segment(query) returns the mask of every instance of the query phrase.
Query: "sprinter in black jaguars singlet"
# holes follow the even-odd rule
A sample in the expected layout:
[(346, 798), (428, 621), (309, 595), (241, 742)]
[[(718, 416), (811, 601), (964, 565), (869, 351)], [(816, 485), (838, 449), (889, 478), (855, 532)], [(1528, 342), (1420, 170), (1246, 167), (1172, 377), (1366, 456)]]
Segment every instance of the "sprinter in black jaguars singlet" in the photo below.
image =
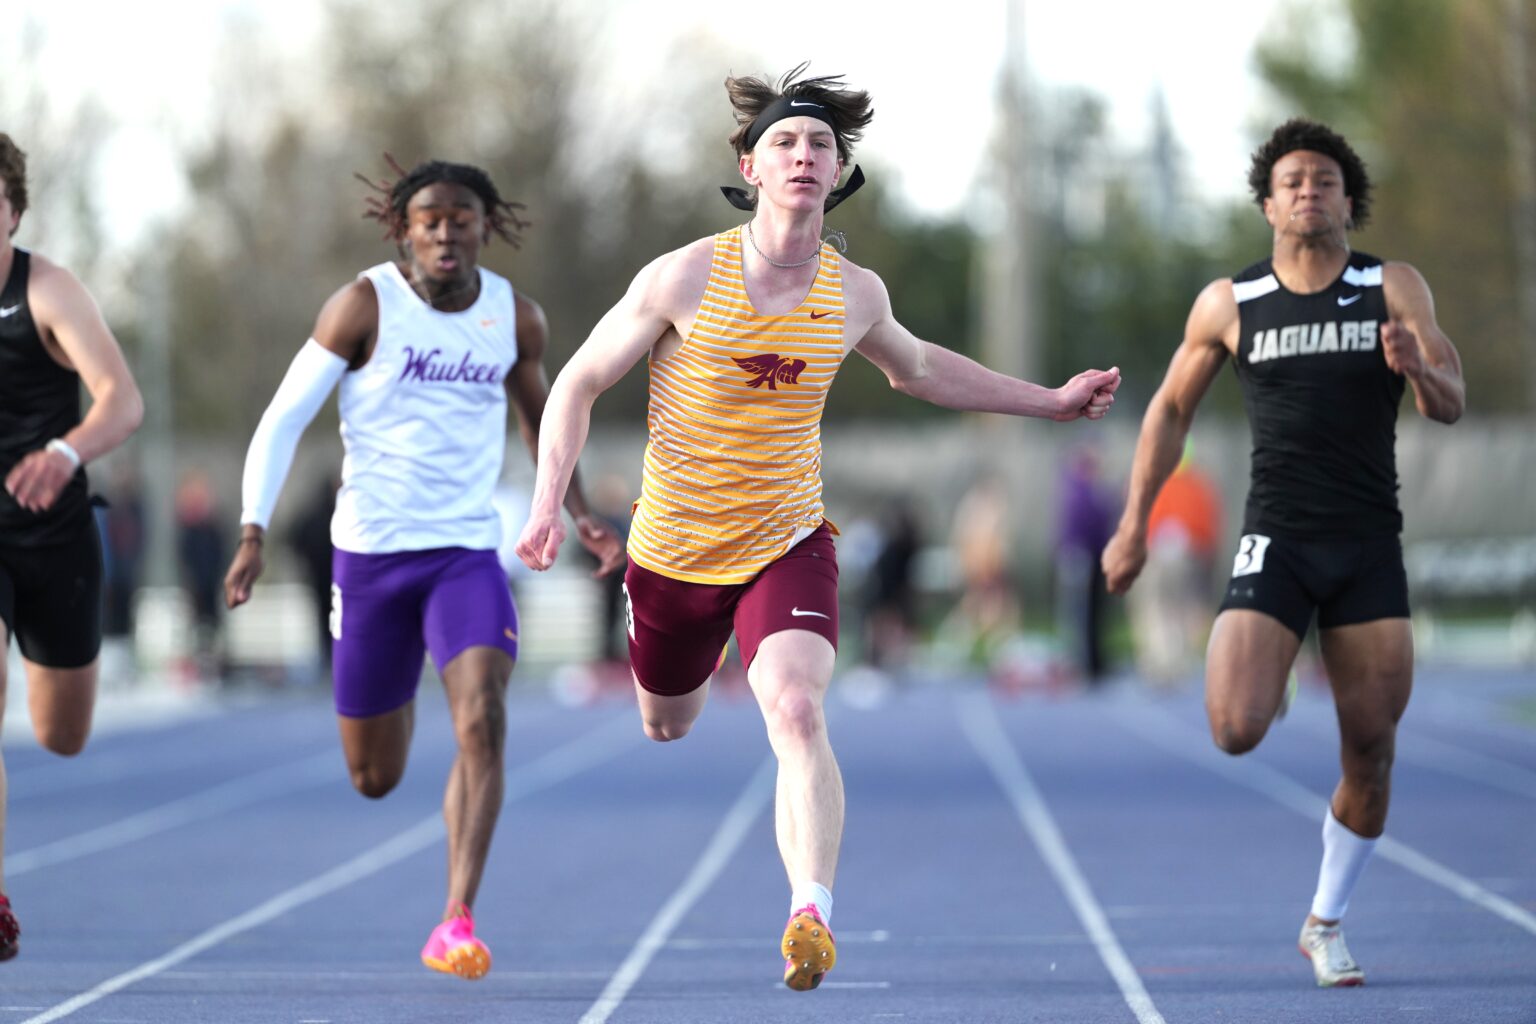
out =
[(1135, 457), (1126, 511), (1102, 558), (1110, 590), (1128, 590), (1145, 562), (1148, 513), (1157, 493), (1177, 463), (1195, 408), (1221, 367), (1231, 359), (1241, 384), (1253, 435), (1251, 481), (1243, 532), (1207, 654), (1206, 701), (1213, 736), (1220, 749), (1238, 755), (1254, 748), (1285, 705), (1292, 664), (1315, 613), (1323, 662), (1338, 706), (1343, 774), (1324, 821), (1320, 879), (1298, 942), (1320, 986), (1362, 985), (1365, 976), (1348, 952), (1339, 927), (1349, 896), (1385, 827), (1396, 727), (1411, 691), (1413, 654), (1395, 466), (1395, 422), (1404, 389), (1411, 382), (1419, 413), (1444, 424), (1458, 420), (1465, 404), (1459, 357), (1437, 324), (1428, 285), (1413, 267), (1350, 251), (1346, 233), (1368, 217), (1370, 184), (1363, 164), (1344, 139), (1323, 125), (1297, 119), (1280, 126), (1254, 156), (1248, 182), (1274, 233), (1273, 257), (1205, 288), (1191, 311), (1184, 340), (1146, 414)]
[[(6, 689), (5, 652), (14, 634), (25, 666), (29, 707), (37, 739), (48, 750), (68, 756), (79, 752), (86, 742), (93, 714), (101, 633), (101, 551), (89, 503), (84, 465), (121, 444), (141, 421), (142, 401), (116, 342), (88, 293), (68, 271), (11, 243), (27, 204), (25, 155), (6, 134), (0, 133), (0, 477), (5, 481), (0, 493), (0, 720), (4, 712)], [(6, 894), (3, 866), (7, 777), (0, 759), (0, 962), (17, 955), (20, 930)], [(81, 419), (80, 384), (94, 399), (89, 413)]]

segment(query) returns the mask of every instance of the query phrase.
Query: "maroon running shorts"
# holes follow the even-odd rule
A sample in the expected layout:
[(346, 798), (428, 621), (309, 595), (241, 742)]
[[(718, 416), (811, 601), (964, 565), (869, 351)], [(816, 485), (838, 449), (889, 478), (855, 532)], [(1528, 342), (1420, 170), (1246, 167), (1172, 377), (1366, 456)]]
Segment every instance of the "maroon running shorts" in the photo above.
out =
[(734, 629), (744, 666), (749, 667), (764, 638), (785, 630), (806, 630), (820, 635), (836, 648), (838, 629), (838, 568), (831, 526), (825, 523), (749, 581), (741, 584), (703, 584), (676, 580), (629, 562), (624, 581), (630, 661), (638, 682), (648, 691), (663, 696), (679, 696), (699, 688), (719, 665), (723, 650)]

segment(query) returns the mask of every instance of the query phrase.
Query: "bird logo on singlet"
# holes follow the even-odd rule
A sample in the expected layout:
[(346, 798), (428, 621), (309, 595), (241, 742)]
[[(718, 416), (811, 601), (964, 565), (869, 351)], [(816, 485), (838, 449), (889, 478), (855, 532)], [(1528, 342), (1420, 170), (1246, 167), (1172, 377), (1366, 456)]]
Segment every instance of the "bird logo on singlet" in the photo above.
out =
[(768, 353), (745, 358), (731, 357), (739, 366), (755, 377), (748, 382), (748, 387), (757, 388), (766, 382), (770, 390), (777, 390), (776, 383), (798, 384), (798, 378), (808, 365), (805, 359), (788, 359), (773, 353)]

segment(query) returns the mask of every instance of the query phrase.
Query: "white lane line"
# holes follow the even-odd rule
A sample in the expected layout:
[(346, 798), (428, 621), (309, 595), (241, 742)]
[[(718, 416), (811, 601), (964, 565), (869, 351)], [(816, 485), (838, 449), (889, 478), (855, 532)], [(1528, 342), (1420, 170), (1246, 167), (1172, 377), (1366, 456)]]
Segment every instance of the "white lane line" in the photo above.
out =
[[(1131, 709), (1118, 706), (1114, 712), (1121, 725), (1166, 751), (1264, 795), (1315, 823), (1320, 823), (1329, 808), (1328, 798), (1312, 791), (1271, 766), (1249, 758), (1236, 759), (1216, 751), (1206, 736), (1178, 723), (1166, 712), (1148, 704)], [(1377, 842), (1375, 853), (1536, 936), (1536, 915), (1387, 834)], [(1147, 719), (1154, 716), (1162, 720), (1161, 726), (1151, 726)], [(1175, 732), (1189, 734), (1176, 737)]]
[[(435, 813), (351, 860), (282, 893), (251, 910), (206, 931), (160, 957), (137, 966), (24, 1021), (20, 1024), (51, 1024), (136, 983), (155, 976), (234, 937), (269, 922), (290, 911), (354, 883), (430, 847), (444, 837), (444, 826), (440, 813)], [(641, 733), (625, 715), (580, 737), (507, 774), (504, 804), (543, 790), (606, 761), (638, 742)]]
[(622, 1003), (658, 951), (662, 949), (683, 917), (711, 886), (728, 863), (773, 794), (777, 760), (770, 755), (758, 768), (725, 816), (713, 837), (687, 877), (657, 913), (599, 997), (580, 1019), (579, 1024), (603, 1024)]
[(111, 849), (206, 818), (213, 817), (256, 802), (315, 786), (336, 778), (340, 763), (340, 756), (333, 750), (295, 762), (286, 763), (229, 781), (129, 816), (123, 819), (10, 855), (6, 863), (7, 877), (13, 877)]
[(971, 743), (990, 769), (1071, 905), (1139, 1024), (1166, 1024), (1109, 923), (1108, 919), (1071, 853), (1043, 797), (1002, 726), (988, 696), (972, 692), (959, 701), (960, 722)]

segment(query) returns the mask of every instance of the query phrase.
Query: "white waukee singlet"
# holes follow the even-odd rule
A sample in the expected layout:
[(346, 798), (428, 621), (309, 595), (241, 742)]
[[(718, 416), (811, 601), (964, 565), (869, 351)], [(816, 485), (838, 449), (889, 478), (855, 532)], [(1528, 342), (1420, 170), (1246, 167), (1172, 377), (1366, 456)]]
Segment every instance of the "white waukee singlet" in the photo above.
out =
[(491, 501), (501, 471), (507, 427), (504, 381), (517, 358), (513, 288), (505, 278), (480, 268), (480, 294), (472, 307), (460, 312), (439, 312), (422, 300), (392, 261), (364, 271), (376, 291), (379, 309), (378, 343), (363, 368), (344, 374), (338, 394), (344, 452), (341, 487), (331, 529), (334, 546), (354, 553), (382, 553), (456, 547), (481, 550), (497, 548), (501, 537), (500, 521)]

